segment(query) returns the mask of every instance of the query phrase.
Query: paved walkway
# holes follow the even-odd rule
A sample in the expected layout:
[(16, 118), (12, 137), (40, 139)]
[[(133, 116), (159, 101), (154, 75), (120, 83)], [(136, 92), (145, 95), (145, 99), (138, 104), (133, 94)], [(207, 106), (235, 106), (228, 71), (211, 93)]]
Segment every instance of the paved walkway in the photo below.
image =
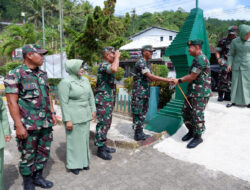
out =
[[(65, 134), (64, 127), (60, 126), (56, 126), (54, 129), (54, 139), (51, 152), (51, 157), (45, 170), (45, 176), (54, 182), (55, 186), (52, 190), (133, 190), (182, 190), (186, 189), (203, 190), (231, 190), (250, 189), (250, 183), (231, 176), (226, 175), (220, 172), (208, 170), (203, 167), (196, 164), (192, 164), (174, 159), (152, 148), (152, 145), (141, 147), (138, 149), (124, 149), (118, 148), (111, 161), (105, 161), (95, 156), (96, 149), (93, 145), (93, 140), (91, 140), (91, 162), (89, 171), (83, 171), (77, 176), (74, 175), (68, 172), (65, 167), (65, 160), (66, 154), (65, 149)], [(5, 169), (5, 184), (6, 190), (22, 190), (22, 179), (18, 172), (18, 163), (19, 155), (17, 151), (15, 140), (14, 139), (6, 146)]]

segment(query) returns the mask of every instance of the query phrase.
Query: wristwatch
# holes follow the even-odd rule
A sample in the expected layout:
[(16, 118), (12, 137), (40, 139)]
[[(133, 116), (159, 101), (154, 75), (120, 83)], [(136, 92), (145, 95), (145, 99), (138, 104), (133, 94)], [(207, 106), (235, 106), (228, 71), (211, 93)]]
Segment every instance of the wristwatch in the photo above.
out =
[(182, 83), (182, 81), (180, 77), (178, 80), (178, 83)]
[(56, 115), (56, 112), (52, 112), (50, 113)]

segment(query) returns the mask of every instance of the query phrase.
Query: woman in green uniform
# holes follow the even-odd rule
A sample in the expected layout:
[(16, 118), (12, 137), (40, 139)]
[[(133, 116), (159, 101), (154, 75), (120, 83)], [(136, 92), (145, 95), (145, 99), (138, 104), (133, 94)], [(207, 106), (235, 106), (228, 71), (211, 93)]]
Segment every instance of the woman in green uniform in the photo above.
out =
[(4, 166), (4, 152), (5, 142), (9, 142), (11, 139), (11, 131), (9, 125), (8, 118), (5, 106), (1, 96), (0, 97), (0, 189), (3, 190), (4, 188), (4, 179), (3, 181), (4, 175), (3, 176)]
[(66, 129), (67, 152), (66, 161), (66, 167), (73, 173), (77, 175), (79, 174), (79, 171), (83, 169), (88, 170), (89, 168), (90, 151), (89, 148), (89, 139), (90, 121), (95, 118), (95, 114), (96, 110), (93, 93), (89, 82), (86, 77), (82, 77), (83, 71), (83, 60), (73, 59), (67, 61), (65, 66), (66, 72), (70, 75), (64, 79), (59, 83), (58, 88), (58, 92), (62, 111), (63, 121), (65, 125)]

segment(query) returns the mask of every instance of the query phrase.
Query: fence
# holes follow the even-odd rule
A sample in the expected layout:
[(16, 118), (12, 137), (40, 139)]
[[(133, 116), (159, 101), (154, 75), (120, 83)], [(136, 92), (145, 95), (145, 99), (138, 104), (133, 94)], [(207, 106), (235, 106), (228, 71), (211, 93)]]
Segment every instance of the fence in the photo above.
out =
[(131, 96), (127, 95), (129, 96), (125, 95), (116, 95), (116, 100), (115, 107), (114, 111), (122, 113), (125, 113), (130, 114), (131, 112)]

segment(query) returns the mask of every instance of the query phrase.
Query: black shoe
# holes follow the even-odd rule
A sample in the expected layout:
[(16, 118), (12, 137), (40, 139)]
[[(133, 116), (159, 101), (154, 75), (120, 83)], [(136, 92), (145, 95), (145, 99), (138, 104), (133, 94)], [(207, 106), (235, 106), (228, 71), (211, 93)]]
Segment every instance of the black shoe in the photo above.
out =
[(89, 170), (90, 169), (89, 165), (88, 167), (83, 167), (83, 170)]
[(231, 97), (230, 92), (226, 92), (224, 98), (225, 101), (231, 101)]
[(35, 190), (35, 187), (33, 183), (33, 177), (32, 179), (31, 175), (26, 175), (28, 176), (22, 176), (23, 178), (23, 182), (24, 190)]
[(76, 175), (78, 175), (80, 171), (79, 169), (70, 169), (70, 173), (71, 172)]
[(114, 148), (108, 147), (105, 145), (103, 146), (105, 151), (108, 153), (115, 153), (116, 151), (116, 149)]
[(102, 147), (98, 147), (97, 156), (105, 160), (111, 160), (112, 158), (112, 156), (107, 152), (106, 151), (103, 145)]
[(42, 188), (48, 189), (53, 187), (53, 182), (49, 181), (44, 179), (42, 175), (42, 170), (39, 170), (35, 172), (33, 178), (33, 184), (37, 186), (40, 186)]
[(223, 101), (223, 92), (218, 92), (218, 101), (221, 102)]
[(135, 132), (134, 138), (136, 141), (145, 140), (151, 136), (149, 135), (147, 135), (144, 133), (142, 128), (138, 129), (136, 129)]
[(248, 103), (247, 108), (250, 108), (250, 104), (249, 105)]
[(190, 131), (184, 136), (183, 135), (182, 141), (187, 141), (194, 137), (194, 134), (192, 130), (188, 130)]
[(236, 105), (234, 104), (236, 103), (231, 103), (233, 104), (227, 104), (226, 107), (229, 108)]
[(192, 140), (188, 143), (187, 148), (194, 148), (198, 145), (203, 142), (203, 138), (202, 140), (201, 135), (196, 134)]

